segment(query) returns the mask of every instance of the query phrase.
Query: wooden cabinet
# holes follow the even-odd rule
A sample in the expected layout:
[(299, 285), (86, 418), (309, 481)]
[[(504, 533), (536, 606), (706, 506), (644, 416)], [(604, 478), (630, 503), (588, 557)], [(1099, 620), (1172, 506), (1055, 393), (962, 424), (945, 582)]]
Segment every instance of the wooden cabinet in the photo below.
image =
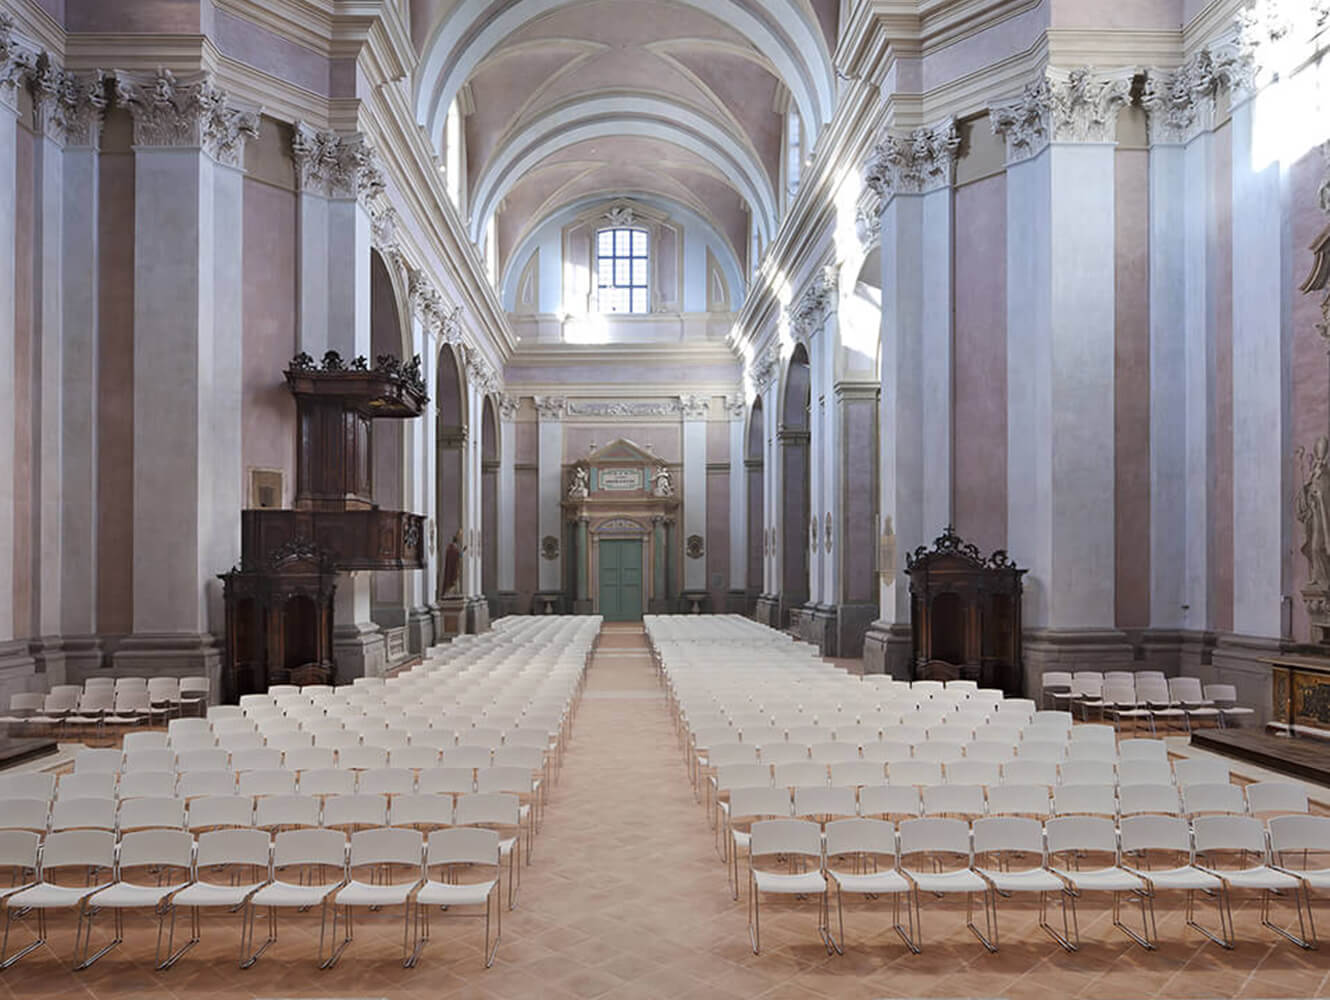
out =
[(1024, 570), (1017, 568), (1001, 549), (984, 558), (977, 547), (963, 540), (949, 527), (934, 542), (932, 549), (922, 546), (906, 557), (906, 571), (910, 578), (913, 679), (976, 679), (982, 686), (1002, 689), (1009, 697), (1023, 694), (1021, 603)]

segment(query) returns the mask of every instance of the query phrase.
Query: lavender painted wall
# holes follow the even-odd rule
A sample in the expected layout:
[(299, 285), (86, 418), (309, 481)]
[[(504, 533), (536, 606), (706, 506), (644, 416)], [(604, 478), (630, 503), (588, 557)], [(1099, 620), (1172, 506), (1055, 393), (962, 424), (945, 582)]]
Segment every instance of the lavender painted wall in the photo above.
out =
[(15, 310), (14, 383), (15, 424), (6, 431), (14, 435), (13, 615), (15, 639), (33, 635), (34, 593), (34, 492), (39, 486), (34, 479), (35, 459), (33, 452), (34, 407), (40, 405), (34, 331), (35, 225), (35, 139), (27, 128), (20, 126), (16, 133), (16, 243), (14, 249)]
[(133, 154), (129, 149), (129, 120), (126, 112), (114, 111), (108, 114), (100, 160), (99, 276), (98, 433), (98, 541), (97, 622), (101, 634), (127, 633), (132, 630), (133, 596), (129, 578), (133, 560), (133, 417), (134, 367), (133, 362), (135, 167)]
[(730, 457), (730, 427), (728, 421), (712, 420), (707, 425), (707, 437), (706, 460), (707, 464), (728, 464)]
[(706, 520), (705, 537), (706, 587), (710, 595), (712, 612), (722, 612), (725, 608), (725, 600), (731, 577), (729, 565), (729, 481), (727, 469), (713, 469), (707, 471), (706, 484)]
[[(245, 286), (243, 372), (242, 462), (247, 475), (250, 468), (281, 469), (285, 479), (282, 505), (289, 505), (294, 495), (296, 415), (295, 400), (285, 388), (281, 373), (297, 350), (296, 283), (296, 198), (293, 193), (258, 181), (246, 180), (244, 187), (244, 274)], [(245, 504), (251, 503), (246, 482)]]
[(163, 34), (199, 34), (210, 18), (201, 8), (205, 5), (211, 6), (210, 0), (67, 0), (67, 29), (71, 32), (107, 32)]
[(332, 96), (355, 96), (348, 93), (334, 93), (330, 61), (310, 49), (278, 36), (245, 19), (218, 10), (215, 15), (215, 40), (219, 48), (228, 56), (319, 95)]
[[(1317, 437), (1330, 433), (1330, 363), (1327, 359), (1325, 345), (1314, 327), (1321, 321), (1320, 302), (1326, 293), (1298, 294), (1295, 289), (1292, 293), (1293, 357), (1291, 376), (1292, 444), (1310, 450)], [(1292, 166), (1289, 179), (1292, 214), (1289, 236), (1294, 285), (1299, 284), (1309, 269), (1312, 257), (1307, 249), (1322, 228), (1326, 219), (1316, 210), (1318, 186), (1321, 180), (1323, 163), (1319, 152), (1313, 150)], [(1285, 575), (1291, 582), (1294, 639), (1307, 642), (1310, 637), (1306, 612), (1299, 594), (1308, 582), (1307, 563), (1301, 551), (1304, 536), (1300, 525), (1295, 525)], [(1293, 489), (1300, 487), (1302, 469), (1294, 469)]]
[(539, 485), (537, 468), (532, 467), (518, 467), (515, 471), (515, 494), (514, 498), (515, 532), (514, 544), (515, 558), (515, 588), (518, 594), (517, 607), (520, 611), (530, 610), (533, 595), (539, 588), (539, 528), (538, 503)]
[(1115, 200), (1116, 291), (1115, 434), (1115, 502), (1116, 624), (1122, 628), (1144, 628), (1150, 624), (1150, 370), (1148, 198), (1149, 154), (1146, 149), (1120, 149), (1116, 155)]
[(682, 434), (680, 424), (640, 424), (622, 425), (609, 422), (578, 424), (564, 419), (564, 462), (572, 462), (587, 456), (593, 443), (599, 448), (622, 437), (644, 449), (652, 451), (666, 463), (676, 464), (682, 461)]
[(1215, 382), (1214, 479), (1211, 495), (1213, 518), (1210, 544), (1213, 628), (1230, 632), (1233, 625), (1234, 592), (1233, 495), (1233, 321), (1232, 288), (1233, 263), (1232, 238), (1232, 128), (1226, 123), (1215, 132), (1214, 153), (1215, 216), (1217, 240), (1215, 358)]
[(998, 174), (958, 188), (955, 197), (957, 228), (955, 259), (953, 505), (956, 531), (985, 551), (1005, 547), (1007, 514), (1006, 259), (1006, 175)]

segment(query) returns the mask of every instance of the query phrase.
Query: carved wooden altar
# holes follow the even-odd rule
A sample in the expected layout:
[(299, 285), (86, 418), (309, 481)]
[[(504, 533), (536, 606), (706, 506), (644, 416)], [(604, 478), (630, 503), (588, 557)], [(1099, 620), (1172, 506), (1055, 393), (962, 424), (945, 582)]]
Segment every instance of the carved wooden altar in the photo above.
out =
[(362, 357), (347, 364), (331, 350), (319, 365), (307, 354), (296, 355), (285, 373), (286, 384), (297, 400), (297, 476), (293, 509), (248, 509), (241, 512), (242, 562), (223, 575), (228, 633), (222, 683), (227, 698), (266, 689), (270, 683), (330, 683), (336, 678), (333, 651), (333, 598), (338, 570), (408, 570), (425, 568), (424, 516), (408, 512), (382, 510), (373, 503), (371, 448), (373, 420), (418, 417), (428, 401), (417, 358), (405, 365), (390, 356), (380, 356), (372, 369)]
[(984, 558), (977, 547), (962, 540), (949, 526), (930, 548), (922, 546), (906, 557), (906, 571), (910, 578), (913, 678), (918, 679), (972, 679), (987, 687), (1001, 688), (1008, 696), (1020, 696), (1023, 688), (1021, 604), (1025, 570), (1017, 568), (1001, 549)]

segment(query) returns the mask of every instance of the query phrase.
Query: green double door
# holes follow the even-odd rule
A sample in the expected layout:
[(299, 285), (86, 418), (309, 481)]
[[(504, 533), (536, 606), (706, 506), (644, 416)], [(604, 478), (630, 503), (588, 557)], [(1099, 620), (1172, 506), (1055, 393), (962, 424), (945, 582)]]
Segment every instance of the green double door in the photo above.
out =
[(643, 611), (643, 546), (639, 540), (617, 540), (605, 539), (598, 542), (599, 558), (599, 610), (605, 621), (639, 621)]

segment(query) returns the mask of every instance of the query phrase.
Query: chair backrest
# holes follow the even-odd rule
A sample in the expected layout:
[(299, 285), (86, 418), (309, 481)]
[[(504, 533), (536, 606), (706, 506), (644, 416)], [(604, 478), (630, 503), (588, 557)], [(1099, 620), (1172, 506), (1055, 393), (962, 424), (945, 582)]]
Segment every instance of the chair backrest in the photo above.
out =
[(380, 795), (362, 794), (335, 795), (325, 798), (323, 808), (323, 826), (328, 827), (357, 826), (385, 826), (387, 822), (387, 797)]
[(201, 873), (204, 868), (226, 865), (251, 865), (266, 871), (270, 862), (271, 841), (267, 832), (254, 829), (211, 830), (197, 835), (196, 863)]
[(885, 783), (885, 769), (881, 763), (868, 760), (834, 762), (830, 764), (831, 783), (832, 787), (853, 787)]
[(1025, 784), (1042, 784), (1050, 786), (1058, 784), (1058, 763), (1051, 761), (1024, 759), (1019, 759), (1003, 763), (1002, 768), (1004, 783)]
[(799, 786), (807, 786), (826, 785), (828, 781), (828, 769), (826, 764), (807, 760), (778, 764), (773, 768), (774, 783), (777, 787), (792, 788)]
[(1071, 816), (1085, 814), (1096, 816), (1116, 816), (1118, 808), (1114, 785), (1109, 784), (1061, 785), (1054, 790), (1053, 801), (1053, 813), (1058, 816)]
[(1115, 820), (1106, 817), (1077, 815), (1054, 817), (1045, 824), (1048, 851), (1050, 855), (1081, 851), (1105, 853), (1111, 855), (1115, 864), (1118, 857), (1118, 842)]
[(474, 772), (471, 768), (459, 767), (434, 767), (421, 770), (418, 775), (417, 790), (420, 794), (445, 794), (449, 795), (468, 794), (475, 790)]
[(448, 796), (432, 794), (410, 794), (394, 796), (389, 805), (389, 826), (436, 827), (450, 826), (453, 822), (453, 800)]
[[(1123, 816), (1120, 825), (1121, 850), (1126, 856), (1152, 851), (1166, 851), (1186, 854), (1189, 861), (1191, 854), (1191, 839), (1190, 826), (1185, 818), (1161, 815)], [(1141, 866), (1142, 859), (1133, 856), (1130, 864)]]
[(895, 827), (891, 822), (868, 818), (850, 818), (831, 821), (825, 826), (825, 838), (827, 859), (844, 854), (868, 854), (890, 858), (894, 865), (896, 857), (896, 846)]
[(1229, 782), (1182, 785), (1181, 789), (1184, 813), (1191, 816), (1210, 813), (1219, 814), (1245, 814), (1247, 805), (1242, 788)]
[(415, 790), (415, 772), (405, 768), (384, 768), (380, 769), (370, 769), (360, 772), (356, 790), (362, 793), (391, 795), (410, 794)]
[(822, 851), (821, 829), (819, 824), (795, 819), (774, 819), (755, 822), (751, 828), (749, 849), (751, 860), (763, 856), (776, 855), (806, 857), (821, 859)]
[(948, 784), (922, 787), (923, 812), (925, 816), (950, 815), (979, 816), (985, 812), (984, 788), (979, 785)]
[(1235, 704), (1237, 700), (1237, 691), (1235, 685), (1227, 684), (1211, 684), (1204, 686), (1203, 691), (1204, 697), (1226, 707)]
[(923, 761), (932, 761), (943, 763), (963, 759), (965, 743), (959, 741), (939, 740), (930, 739), (914, 746), (914, 758)]
[(791, 797), (788, 789), (783, 786), (778, 788), (768, 787), (746, 787), (736, 788), (731, 791), (730, 804), (730, 815), (733, 820), (756, 817), (787, 817), (791, 815)]
[(237, 772), (277, 770), (283, 767), (282, 753), (279, 749), (263, 747), (238, 750), (233, 751), (231, 755), (231, 769)]
[[(54, 797), (56, 784), (56, 775), (43, 772), (28, 772), (25, 773), (0, 774), (0, 798), (17, 798), (50, 799)], [(0, 822), (4, 819), (2, 811), (0, 813)]]
[(1121, 786), (1141, 784), (1167, 784), (1172, 783), (1174, 776), (1169, 764), (1165, 761), (1146, 759), (1121, 759), (1118, 766), (1118, 781)]
[(966, 759), (947, 763), (945, 770), (946, 783), (953, 784), (993, 786), (1000, 783), (1000, 767), (998, 762)]
[(768, 765), (777, 765), (789, 763), (802, 762), (809, 760), (809, 752), (807, 743), (776, 743), (768, 742), (760, 744), (759, 753), (761, 761)]
[(274, 837), (272, 854), (274, 870), (295, 865), (319, 865), (345, 871), (346, 838), (340, 831), (320, 829), (300, 829), (280, 832)]
[(716, 785), (718, 789), (723, 790), (741, 787), (750, 787), (771, 786), (772, 782), (771, 769), (765, 764), (734, 764), (717, 768)]
[(1265, 829), (1260, 819), (1248, 816), (1217, 815), (1197, 817), (1192, 821), (1195, 849), (1198, 854), (1214, 851), (1243, 851), (1255, 855), (1264, 863), (1266, 850)]
[(1044, 862), (1043, 826), (1039, 820), (1013, 816), (996, 816), (976, 819), (973, 824), (973, 851), (977, 858), (982, 855), (1005, 856), (1016, 854), (1033, 855), (1036, 867)]
[(410, 877), (413, 881), (421, 878), (425, 840), (419, 831), (394, 826), (355, 832), (350, 836), (349, 863), (351, 868), (369, 865), (401, 865), (416, 869)]
[(49, 826), (52, 831), (86, 829), (115, 830), (116, 800), (109, 797), (104, 798), (59, 798), (52, 804)]
[(1017, 747), (1017, 758), (1024, 760), (1039, 760), (1057, 763), (1062, 761), (1066, 756), (1066, 746), (1065, 742), (1027, 738)]
[[(980, 738), (968, 743), (965, 748), (965, 757), (969, 760), (1003, 763), (1015, 758), (1015, 745), (1007, 742)], [(985, 731), (981, 730), (976, 735), (983, 736)]]
[(505, 793), (474, 793), (460, 795), (456, 801), (454, 820), (458, 826), (477, 825), (490, 825), (517, 826), (519, 822), (519, 812), (520, 802), (516, 795)]
[(116, 824), (121, 832), (125, 831), (152, 828), (183, 829), (185, 825), (185, 800), (172, 797), (142, 797), (120, 802)]
[(122, 741), (122, 750), (127, 755), (137, 751), (166, 749), (168, 745), (168, 738), (166, 733), (150, 731), (126, 733)]
[(1018, 785), (1014, 784), (1000, 784), (987, 788), (988, 810), (991, 815), (1007, 815), (1048, 816), (1051, 811), (1051, 801), (1048, 787), (1041, 784)]
[(250, 796), (285, 795), (294, 794), (296, 773), (282, 769), (249, 770), (238, 774), (237, 788), (238, 794)]
[(493, 766), (488, 768), (482, 768), (477, 771), (477, 790), (482, 793), (491, 792), (507, 792), (522, 795), (530, 795), (532, 791), (532, 776), (530, 768)]
[(190, 800), (187, 809), (188, 826), (192, 830), (223, 827), (248, 827), (252, 824), (254, 813), (254, 804), (252, 798), (231, 794), (229, 795), (206, 795)]
[(426, 867), (456, 864), (474, 864), (497, 865), (499, 858), (499, 835), (496, 831), (477, 828), (455, 828), (434, 831), (429, 835), (426, 845)]
[(1133, 784), (1120, 786), (1119, 791), (1120, 812), (1122, 816), (1144, 813), (1154, 813), (1170, 815), (1176, 815), (1181, 811), (1177, 787), (1170, 784)]
[(96, 748), (98, 749), (82, 748), (75, 753), (74, 774), (109, 773), (114, 774), (120, 770), (123, 760), (123, 753), (118, 749)]
[(186, 799), (206, 795), (233, 795), (236, 789), (236, 778), (234, 773), (228, 770), (206, 770), (202, 771), (184, 771), (179, 776), (176, 789), (177, 796)]
[(176, 774), (174, 770), (142, 771), (122, 774), (117, 789), (118, 796), (122, 799), (146, 796), (163, 797), (174, 796), (176, 788)]
[(44, 880), (52, 869), (71, 867), (102, 870), (109, 873), (114, 867), (116, 843), (115, 835), (109, 829), (103, 830), (84, 829), (50, 833), (45, 839), (42, 851), (42, 871)]
[(258, 828), (270, 829), (278, 827), (316, 827), (320, 825), (319, 800), (312, 795), (292, 794), (282, 794), (261, 797), (255, 801), (254, 824)]
[(168, 867), (189, 872), (192, 868), (194, 845), (194, 839), (187, 831), (175, 829), (154, 829), (123, 834), (120, 841), (118, 859), (118, 870), (123, 879), (126, 869), (141, 868), (148, 866)]
[(0, 829), (40, 832), (44, 832), (49, 824), (51, 802), (48, 797), (12, 797), (6, 796), (0, 802)]
[(1211, 758), (1190, 758), (1173, 761), (1173, 769), (1178, 785), (1227, 783), (1231, 780), (1228, 766), (1224, 761)]
[(1117, 780), (1117, 772), (1115, 764), (1106, 760), (1071, 759), (1063, 762), (1059, 769), (1061, 782), (1067, 784), (1114, 784)]
[(1330, 817), (1319, 815), (1287, 815), (1271, 818), (1268, 824), (1271, 848), (1278, 863), (1289, 868), (1288, 862), (1294, 860), (1280, 857), (1284, 852), (1314, 852), (1321, 855), (1323, 860), (1326, 852), (1330, 852)]
[(0, 871), (8, 870), (10, 877), (8, 884), (14, 886), (28, 884), (35, 881), (38, 872), (39, 854), (42, 838), (41, 834), (32, 830), (0, 829)]
[(224, 749), (216, 747), (203, 747), (195, 749), (181, 750), (176, 754), (175, 768), (178, 772), (219, 771), (229, 770), (229, 755)]
[(911, 855), (922, 853), (945, 853), (965, 856), (967, 865), (971, 854), (970, 824), (963, 820), (948, 818), (929, 817), (902, 821), (899, 826), (900, 836), (900, 852), (903, 866)]
[(1119, 758), (1124, 761), (1129, 760), (1150, 759), (1168, 762), (1167, 747), (1165, 741), (1152, 739), (1133, 739), (1121, 740), (1118, 746)]
[(460, 745), (443, 750), (443, 763), (445, 767), (456, 767), (476, 769), (490, 766), (492, 759), (491, 749), (487, 746), (473, 745)]
[(286, 750), (283, 756), (283, 764), (286, 769), (301, 772), (317, 769), (333, 769), (335, 765), (335, 755), (331, 749), (324, 747), (305, 746)]
[(1249, 810), (1254, 815), (1265, 815), (1283, 813), (1307, 813), (1309, 808), (1308, 796), (1303, 786), (1291, 782), (1265, 781), (1248, 784), (1245, 790)]
[(844, 787), (806, 786), (794, 788), (794, 817), (827, 816), (853, 817), (858, 813), (854, 789)]
[(887, 782), (894, 785), (907, 784), (919, 786), (937, 785), (942, 783), (941, 764), (935, 761), (920, 760), (890, 761), (887, 766)]

